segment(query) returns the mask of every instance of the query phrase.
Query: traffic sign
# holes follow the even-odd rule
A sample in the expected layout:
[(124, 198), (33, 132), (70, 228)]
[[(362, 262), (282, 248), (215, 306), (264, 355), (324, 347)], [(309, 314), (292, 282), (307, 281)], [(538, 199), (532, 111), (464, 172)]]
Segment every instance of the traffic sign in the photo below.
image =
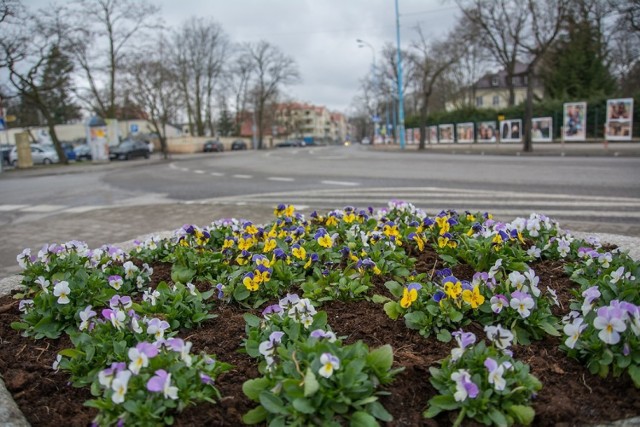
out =
[(130, 127), (130, 131), (133, 135), (134, 134), (138, 133), (139, 129), (138, 125), (136, 124), (131, 124)]
[(0, 131), (2, 130), (6, 130), (5, 118), (4, 120), (4, 118), (0, 118)]
[(371, 118), (371, 120), (375, 123), (379, 123), (380, 121), (380, 117), (376, 115), (373, 115)]

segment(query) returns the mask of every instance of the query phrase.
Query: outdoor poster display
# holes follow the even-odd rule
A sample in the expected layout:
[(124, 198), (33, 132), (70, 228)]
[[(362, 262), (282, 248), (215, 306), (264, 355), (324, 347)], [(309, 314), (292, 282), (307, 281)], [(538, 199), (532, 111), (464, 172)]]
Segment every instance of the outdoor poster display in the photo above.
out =
[(553, 122), (551, 117), (544, 117), (540, 118), (532, 118), (532, 142), (551, 142), (553, 137)]
[(500, 138), (501, 142), (521, 142), (522, 134), (522, 123), (521, 119), (515, 119), (513, 120), (505, 120), (500, 122)]
[(442, 143), (453, 143), (454, 141), (454, 125), (452, 124), (444, 124), (442, 125), (438, 125), (439, 133), (439, 142)]
[(433, 144), (439, 143), (438, 142), (438, 127), (436, 126), (429, 126), (428, 130), (429, 142)]
[(460, 123), (456, 124), (456, 128), (457, 142), (460, 143), (474, 143), (474, 123), (469, 122), (467, 123)]
[(478, 142), (489, 143), (496, 143), (496, 137), (497, 133), (496, 128), (496, 121), (485, 121), (478, 124), (478, 137), (477, 135)]
[(633, 98), (626, 98), (624, 99), (613, 99), (607, 100), (606, 136), (607, 140), (615, 141), (618, 140), (631, 140), (632, 135), (633, 109)]
[(567, 141), (584, 141), (586, 138), (586, 120), (587, 106), (586, 102), (578, 102), (574, 103), (564, 103), (563, 126), (563, 139)]

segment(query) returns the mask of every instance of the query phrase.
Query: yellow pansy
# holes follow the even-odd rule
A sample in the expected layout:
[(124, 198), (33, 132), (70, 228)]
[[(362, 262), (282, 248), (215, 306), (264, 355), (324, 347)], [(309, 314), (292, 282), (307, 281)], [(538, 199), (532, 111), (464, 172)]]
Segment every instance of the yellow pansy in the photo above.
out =
[(448, 232), (450, 228), (450, 225), (448, 221), (448, 217), (444, 216), (440, 217), (436, 217), (435, 221), (438, 225), (439, 229), (439, 234), (442, 235)]
[(478, 286), (474, 286), (473, 290), (464, 290), (462, 293), (462, 299), (466, 302), (471, 305), (474, 309), (483, 304), (486, 298), (480, 293)]
[(265, 253), (271, 252), (272, 250), (276, 248), (277, 244), (275, 239), (268, 239), (265, 243), (263, 251)]
[(301, 260), (305, 260), (306, 258), (306, 251), (304, 247), (300, 246), (298, 247), (294, 247), (292, 250), (292, 252), (293, 256)]
[(317, 239), (317, 240), (320, 245), (321, 246), (325, 248), (331, 248), (333, 244), (333, 242), (331, 238), (332, 237), (327, 234), (325, 234)]
[(460, 281), (455, 282), (449, 281), (444, 284), (444, 291), (447, 296), (453, 299), (457, 299), (460, 295), (462, 292), (462, 286)]

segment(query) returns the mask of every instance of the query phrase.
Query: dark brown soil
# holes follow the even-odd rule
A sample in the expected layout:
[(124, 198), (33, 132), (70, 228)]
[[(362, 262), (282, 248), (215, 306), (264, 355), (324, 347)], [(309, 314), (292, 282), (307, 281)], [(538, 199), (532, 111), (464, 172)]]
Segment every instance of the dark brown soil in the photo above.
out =
[[(444, 414), (434, 420), (423, 419), (421, 414), (435, 391), (429, 382), (429, 368), (448, 355), (452, 344), (443, 344), (432, 338), (427, 339), (406, 328), (403, 321), (393, 321), (387, 317), (381, 306), (370, 302), (336, 302), (326, 303), (321, 309), (327, 311), (329, 323), (338, 336), (343, 336), (348, 344), (363, 339), (371, 348), (388, 343), (393, 347), (396, 365), (406, 368), (387, 389), (391, 394), (382, 398), (382, 403), (394, 417), (393, 426), (450, 425), (457, 414)], [(582, 425), (600, 423), (640, 415), (640, 393), (626, 377), (603, 379), (592, 375), (576, 361), (569, 359), (558, 348), (559, 340), (549, 338), (515, 350), (515, 357), (531, 365), (532, 371), (544, 385), (534, 402), (536, 414), (535, 425)], [(65, 373), (56, 373), (50, 368), (59, 350), (70, 346), (68, 339), (35, 341), (21, 336), (10, 328), (10, 323), (19, 319), (17, 301), (6, 295), (0, 299), (0, 373), (13, 397), (31, 424), (35, 426), (87, 426), (96, 414), (94, 409), (84, 407), (83, 402), (91, 397), (88, 390), (72, 388)], [(239, 351), (244, 334), (243, 309), (224, 304), (214, 310), (216, 317), (194, 330), (183, 331), (182, 337), (193, 342), (195, 352), (205, 351), (234, 366), (233, 370), (218, 378), (217, 385), (223, 397), (217, 405), (207, 404), (189, 408), (175, 418), (177, 426), (214, 425), (236, 426), (241, 424), (241, 416), (255, 405), (242, 394), (242, 382), (259, 375), (254, 361)], [(532, 266), (541, 279), (541, 289), (549, 285), (556, 290), (563, 306), (555, 313), (560, 315), (568, 311), (571, 283), (564, 273), (562, 263), (546, 261)], [(417, 259), (416, 270), (431, 272), (437, 260), (429, 252)], [(169, 265), (154, 265), (154, 283), (171, 278)], [(453, 270), (461, 279), (474, 272), (464, 265)], [(472, 324), (467, 328), (483, 337), (481, 325)], [(383, 280), (376, 280), (375, 292), (384, 293)]]

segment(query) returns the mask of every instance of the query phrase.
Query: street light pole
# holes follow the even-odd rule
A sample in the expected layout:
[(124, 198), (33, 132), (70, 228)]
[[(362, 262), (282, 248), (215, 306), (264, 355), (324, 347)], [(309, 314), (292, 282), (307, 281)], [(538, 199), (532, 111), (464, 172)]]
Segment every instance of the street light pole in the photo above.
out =
[[(359, 48), (365, 47), (365, 46), (371, 49), (372, 57), (372, 82), (374, 86), (374, 90), (377, 83), (377, 74), (376, 61), (375, 50), (373, 46), (369, 43), (361, 39), (356, 39)], [(376, 127), (377, 127), (375, 119), (372, 116), (373, 132), (371, 144), (373, 145), (375, 142), (377, 131)], [(376, 106), (376, 110), (374, 114), (377, 117), (377, 103)]]
[(398, 0), (395, 0), (397, 47), (397, 56), (398, 90), (398, 125), (400, 140), (400, 148), (405, 149), (405, 133), (404, 116), (403, 97), (402, 88), (403, 84), (402, 73), (401, 50), (400, 41), (400, 28), (399, 11)]

